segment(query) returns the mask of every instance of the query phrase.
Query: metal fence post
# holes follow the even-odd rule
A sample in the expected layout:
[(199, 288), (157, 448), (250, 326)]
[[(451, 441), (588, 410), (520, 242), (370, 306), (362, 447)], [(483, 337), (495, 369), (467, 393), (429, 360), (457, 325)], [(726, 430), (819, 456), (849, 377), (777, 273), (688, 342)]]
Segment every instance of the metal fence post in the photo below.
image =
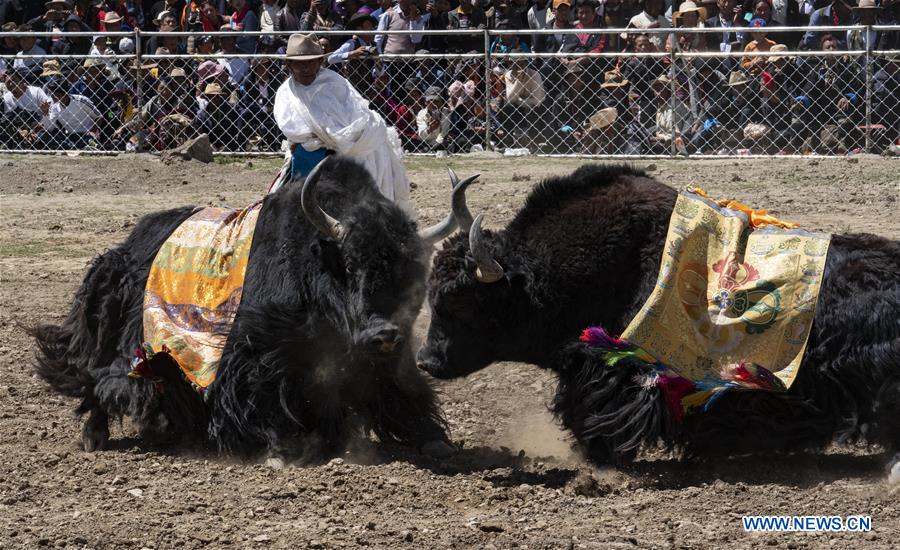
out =
[(483, 31), (484, 35), (484, 43), (485, 49), (484, 58), (485, 70), (484, 68), (485, 88), (485, 144), (484, 149), (488, 151), (491, 147), (491, 92), (492, 88), (491, 81), (491, 68), (490, 45), (490, 38), (489, 31), (486, 27)]
[(134, 59), (136, 75), (135, 78), (136, 88), (135, 97), (136, 103), (134, 116), (138, 117), (137, 132), (137, 145), (138, 151), (143, 152), (144, 148), (143, 123), (141, 116), (143, 104), (142, 75), (142, 51), (143, 47), (140, 29), (135, 29), (135, 61)]
[(872, 105), (871, 101), (872, 89), (872, 64), (871, 53), (872, 47), (869, 41), (871, 29), (871, 25), (866, 25), (865, 30), (866, 45), (865, 56), (865, 72), (866, 86), (865, 109), (865, 153), (871, 153), (873, 148), (871, 138), (871, 123)]
[(676, 103), (676, 82), (677, 78), (676, 63), (676, 54), (675, 47), (672, 47), (670, 54), (670, 69), (672, 77), (670, 83), (670, 97), (669, 101), (671, 120), (671, 138), (670, 155), (673, 159), (677, 156), (676, 139), (677, 139), (676, 124), (676, 111), (675, 107)]

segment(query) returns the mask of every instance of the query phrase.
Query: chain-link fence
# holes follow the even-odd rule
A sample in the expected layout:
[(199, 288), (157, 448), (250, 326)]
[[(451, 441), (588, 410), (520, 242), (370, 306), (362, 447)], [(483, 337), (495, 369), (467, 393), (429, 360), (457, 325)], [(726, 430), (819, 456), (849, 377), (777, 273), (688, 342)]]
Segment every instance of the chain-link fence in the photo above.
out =
[[(327, 67), (345, 76), (396, 131), (406, 153), (455, 154), (489, 149), (512, 154), (627, 156), (767, 155), (881, 153), (900, 141), (900, 50), (878, 50), (879, 37), (900, 32), (900, 25), (814, 28), (706, 28), (497, 30), (455, 31), (324, 32), (317, 35), (328, 54)], [(274, 33), (98, 33), (0, 33), (0, 38), (22, 53), (0, 56), (3, 91), (0, 151), (163, 151), (205, 133), (218, 154), (282, 154), (285, 144), (272, 114), (276, 90), (288, 76), (280, 50), (288, 36)], [(83, 41), (89, 53), (52, 55), (57, 40)], [(814, 48), (802, 50), (784, 45), (803, 42)], [(414, 54), (378, 53), (399, 50)]]

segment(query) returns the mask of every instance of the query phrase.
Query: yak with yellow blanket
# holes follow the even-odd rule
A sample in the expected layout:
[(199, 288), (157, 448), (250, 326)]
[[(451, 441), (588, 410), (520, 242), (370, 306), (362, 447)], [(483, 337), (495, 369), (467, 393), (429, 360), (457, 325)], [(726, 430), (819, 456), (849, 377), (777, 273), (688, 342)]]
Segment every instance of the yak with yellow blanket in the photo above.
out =
[(537, 185), (513, 220), (498, 231), (482, 230), (480, 215), (466, 234), (450, 238), (434, 259), (428, 292), (432, 315), (427, 339), (418, 354), (418, 366), (438, 378), (462, 377), (497, 361), (529, 362), (553, 371), (560, 380), (552, 409), (596, 463), (629, 462), (643, 444), (665, 443), (694, 455), (821, 449), (832, 441), (863, 439), (900, 452), (900, 242), (869, 234), (812, 234), (737, 203), (715, 203), (699, 192), (680, 194), (636, 169), (624, 166), (586, 165), (567, 176), (550, 178)]
[[(143, 430), (211, 444), (224, 451), (243, 454), (269, 453), (279, 464), (281, 455), (321, 456), (339, 452), (355, 438), (374, 433), (381, 441), (417, 445), (448, 441), (444, 422), (431, 388), (415, 368), (411, 345), (412, 325), (424, 297), (424, 281), (430, 245), (454, 230), (454, 216), (418, 233), (410, 215), (379, 193), (366, 169), (352, 160), (332, 156), (302, 181), (291, 182), (252, 206), (241, 210), (180, 208), (144, 216), (124, 242), (95, 258), (62, 326), (44, 325), (32, 329), (39, 347), (37, 373), (60, 393), (81, 399), (76, 412), (89, 414), (81, 437), (86, 450), (102, 449), (108, 442), (110, 418), (130, 416)], [(454, 187), (459, 202), (470, 177)]]

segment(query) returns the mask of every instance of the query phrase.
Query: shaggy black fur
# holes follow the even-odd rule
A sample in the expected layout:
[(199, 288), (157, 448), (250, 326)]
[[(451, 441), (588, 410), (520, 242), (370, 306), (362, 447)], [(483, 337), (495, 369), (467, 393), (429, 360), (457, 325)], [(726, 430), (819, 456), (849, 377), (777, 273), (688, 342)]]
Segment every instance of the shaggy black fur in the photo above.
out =
[[(332, 158), (324, 165), (317, 195), (320, 205), (343, 223), (347, 235), (341, 243), (322, 238), (302, 215), (299, 185), (288, 185), (266, 198), (255, 231), (241, 304), (214, 382), (203, 399), (187, 385), (174, 362), (164, 367), (162, 384), (127, 377), (134, 352), (142, 340), (143, 294), (151, 263), (167, 236), (195, 210), (187, 207), (143, 217), (126, 241), (96, 258), (75, 298), (69, 315), (61, 327), (43, 325), (32, 329), (38, 345), (37, 373), (60, 393), (82, 399), (77, 413), (91, 413), (85, 425), (85, 448), (102, 448), (108, 437), (107, 418), (131, 416), (143, 427), (215, 444), (220, 450), (249, 455), (265, 450), (272, 454), (301, 453), (315, 457), (340, 451), (352, 437), (373, 431), (381, 440), (412, 444), (447, 440), (446, 426), (431, 388), (415, 368), (410, 342), (413, 322), (424, 297), (426, 251), (413, 220), (379, 193), (364, 167), (348, 159)], [(385, 352), (372, 345), (374, 335), (400, 342), (394, 352)]]
[(733, 391), (715, 401), (709, 412), (689, 415), (681, 425), (671, 421), (661, 391), (648, 383), (648, 367), (626, 362), (609, 369), (596, 350), (575, 340), (583, 327), (599, 324), (615, 334), (620, 333), (649, 295), (655, 282), (668, 224), (676, 197), (675, 191), (629, 167), (585, 165), (567, 177), (550, 179), (538, 185), (514, 220), (504, 230), (486, 235), (497, 261), (504, 267), (506, 276), (494, 284), (479, 283), (474, 276), (475, 265), (464, 237), (453, 238), (436, 257), (428, 288), (432, 317), (428, 338), (418, 356), (420, 366), (438, 378), (462, 377), (495, 361), (510, 360), (534, 363), (557, 373), (560, 382), (552, 409), (595, 461), (620, 463), (630, 460), (642, 444), (660, 443), (683, 449), (688, 455), (715, 455), (820, 448), (832, 441), (866, 440), (900, 450), (900, 243), (868, 234), (834, 235), (826, 265), (817, 312), (800, 373), (787, 395), (745, 391)]

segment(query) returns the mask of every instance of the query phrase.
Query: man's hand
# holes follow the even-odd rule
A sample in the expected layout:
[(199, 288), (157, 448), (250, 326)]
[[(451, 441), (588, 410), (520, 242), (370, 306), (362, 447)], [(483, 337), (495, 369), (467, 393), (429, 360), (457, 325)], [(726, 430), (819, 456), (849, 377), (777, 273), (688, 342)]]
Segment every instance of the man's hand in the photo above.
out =
[(362, 46), (352, 51), (348, 54), (348, 59), (357, 59), (362, 57), (366, 57), (368, 54), (368, 49), (366, 46)]
[(320, 7), (321, 9), (321, 1), (319, 0), (312, 0), (310, 6), (310, 12), (319, 13)]
[(843, 97), (838, 100), (837, 105), (837, 106), (840, 111), (845, 111), (850, 107), (851, 103), (849, 99), (845, 97)]
[(43, 101), (39, 106), (40, 111), (44, 116), (48, 116), (49, 114), (50, 106), (50, 102), (48, 101)]

